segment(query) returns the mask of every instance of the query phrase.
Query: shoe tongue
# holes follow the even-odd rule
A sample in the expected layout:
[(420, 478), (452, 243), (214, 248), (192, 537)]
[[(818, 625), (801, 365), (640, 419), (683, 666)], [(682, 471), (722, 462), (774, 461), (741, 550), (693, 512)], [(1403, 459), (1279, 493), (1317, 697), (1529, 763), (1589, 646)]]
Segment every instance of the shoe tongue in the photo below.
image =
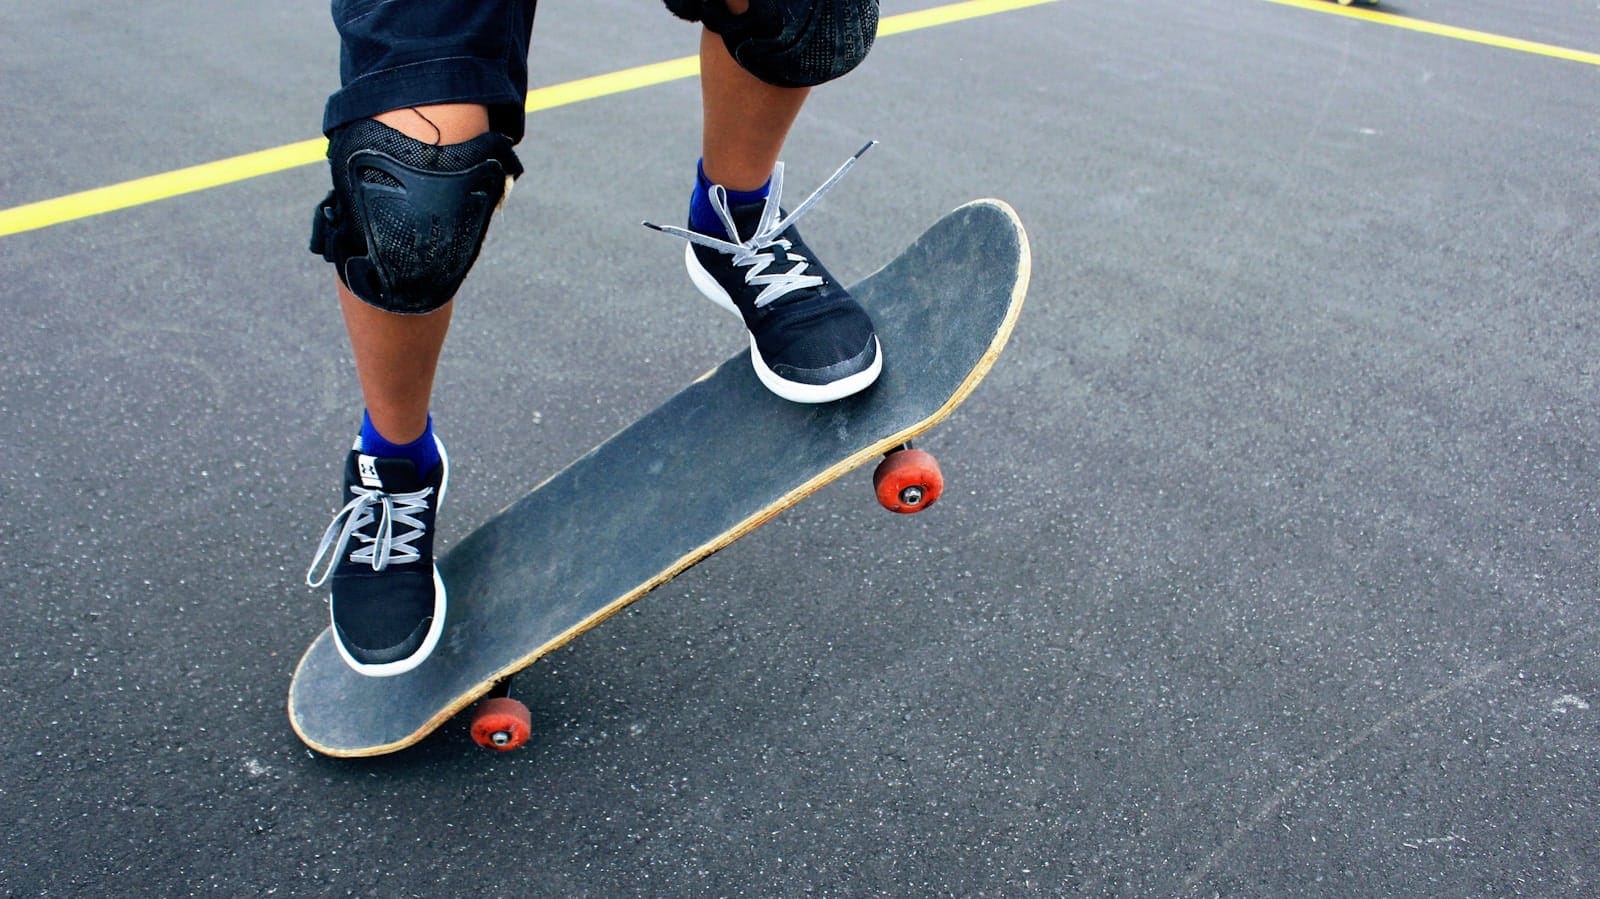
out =
[(357, 453), (357, 474), (363, 486), (369, 489), (379, 489), (389, 493), (413, 492), (421, 487), (421, 480), (416, 471), (416, 467), (410, 460), (399, 458), (381, 458)]
[(765, 200), (760, 200), (731, 207), (729, 211), (740, 233), (731, 238), (737, 242), (741, 242), (747, 240), (754, 235), (759, 225), (762, 214), (765, 208)]

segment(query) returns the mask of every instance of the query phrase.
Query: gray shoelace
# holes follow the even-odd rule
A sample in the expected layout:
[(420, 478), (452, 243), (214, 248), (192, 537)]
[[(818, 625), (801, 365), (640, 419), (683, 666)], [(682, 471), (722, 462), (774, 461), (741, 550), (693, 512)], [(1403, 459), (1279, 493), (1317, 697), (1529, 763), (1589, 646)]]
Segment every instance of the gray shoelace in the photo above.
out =
[[(788, 215), (782, 215), (780, 201), (783, 185), (784, 163), (775, 165), (770, 188), (754, 233), (742, 242), (735, 242), (686, 229), (643, 222), (646, 227), (731, 256), (734, 266), (747, 268), (745, 283), (763, 288), (754, 304), (759, 309), (796, 290), (823, 286), (823, 277), (805, 272), (811, 263), (803, 257), (791, 254), (792, 243), (779, 237), (817, 203), (876, 141), (870, 141), (846, 161), (820, 186)], [(713, 185), (709, 196), (713, 207), (728, 234), (737, 236), (739, 232), (728, 206), (726, 190), (720, 185)], [(778, 261), (779, 254), (771, 251), (779, 248), (784, 259), (794, 264), (788, 270), (768, 273), (768, 269)]]
[[(428, 500), (435, 490), (431, 487), (412, 493), (394, 494), (353, 485), (349, 488), (355, 496), (336, 514), (323, 536), (306, 577), (307, 586), (319, 587), (327, 580), (353, 537), (361, 543), (349, 556), (351, 562), (370, 565), (374, 571), (382, 571), (390, 564), (404, 564), (421, 559), (420, 552), (412, 543), (425, 534), (426, 525), (415, 516), (428, 510)], [(376, 522), (378, 527), (372, 537), (360, 531)], [(396, 535), (395, 526), (411, 529)], [(316, 571), (327, 560), (320, 575)]]

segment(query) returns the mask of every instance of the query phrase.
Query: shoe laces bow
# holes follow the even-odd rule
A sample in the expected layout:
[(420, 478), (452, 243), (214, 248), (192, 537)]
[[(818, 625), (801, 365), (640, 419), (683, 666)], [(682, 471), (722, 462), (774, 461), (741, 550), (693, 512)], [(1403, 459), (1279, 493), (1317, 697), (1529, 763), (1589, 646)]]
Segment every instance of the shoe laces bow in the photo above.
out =
[[(782, 214), (780, 202), (783, 185), (784, 164), (780, 161), (775, 166), (769, 191), (755, 230), (749, 238), (736, 242), (687, 229), (644, 222), (646, 227), (731, 256), (734, 266), (749, 269), (744, 276), (747, 284), (764, 287), (754, 302), (755, 308), (762, 308), (796, 290), (819, 287), (825, 283), (821, 276), (805, 272), (811, 262), (791, 252), (793, 243), (780, 237), (853, 167), (857, 160), (878, 142), (870, 141), (846, 161), (825, 181), (789, 214)], [(737, 236), (739, 232), (728, 205), (726, 190), (722, 185), (712, 185), (709, 198), (728, 235)], [(772, 265), (793, 262), (788, 270), (768, 272)]]

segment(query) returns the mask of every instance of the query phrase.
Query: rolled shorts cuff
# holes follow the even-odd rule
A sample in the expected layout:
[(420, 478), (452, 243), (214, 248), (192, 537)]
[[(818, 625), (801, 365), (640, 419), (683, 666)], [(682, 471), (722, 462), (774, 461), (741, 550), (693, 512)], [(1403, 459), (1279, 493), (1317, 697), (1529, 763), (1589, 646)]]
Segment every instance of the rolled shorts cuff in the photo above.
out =
[(526, 98), (507, 74), (505, 61), (459, 56), (397, 66), (369, 73), (346, 85), (328, 98), (323, 119), (323, 132), (328, 135), (344, 124), (392, 110), (415, 106), (446, 103), (474, 103), (489, 106), (491, 128), (517, 142), (524, 135)]

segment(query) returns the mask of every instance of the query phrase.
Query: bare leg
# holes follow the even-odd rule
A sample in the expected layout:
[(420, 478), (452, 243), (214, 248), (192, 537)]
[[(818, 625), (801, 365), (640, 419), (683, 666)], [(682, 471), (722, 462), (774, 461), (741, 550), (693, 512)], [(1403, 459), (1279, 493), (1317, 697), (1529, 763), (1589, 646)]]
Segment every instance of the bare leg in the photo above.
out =
[[(340, 282), (338, 292), (366, 407), (377, 431), (393, 443), (407, 443), (420, 437), (425, 430), (435, 372), (450, 320), (453, 301), (427, 315), (400, 315), (384, 311), (359, 300)], [(475, 105), (451, 104), (397, 110), (380, 114), (375, 119), (417, 140), (430, 143), (451, 144), (469, 140), (488, 131), (487, 108)]]
[[(744, 70), (729, 54), (720, 37), (702, 28), (700, 52), (703, 111), (703, 157), (707, 178), (732, 190), (753, 190), (761, 187), (771, 175), (787, 135), (809, 93), (809, 88), (783, 88), (769, 85)], [(733, 13), (743, 13), (749, 0), (729, 0), (728, 7)]]
[(453, 302), (427, 315), (398, 315), (380, 310), (355, 297), (342, 283), (338, 283), (338, 292), (366, 407), (376, 430), (392, 443), (402, 444), (417, 440), (425, 431), (434, 376), (450, 320)]

